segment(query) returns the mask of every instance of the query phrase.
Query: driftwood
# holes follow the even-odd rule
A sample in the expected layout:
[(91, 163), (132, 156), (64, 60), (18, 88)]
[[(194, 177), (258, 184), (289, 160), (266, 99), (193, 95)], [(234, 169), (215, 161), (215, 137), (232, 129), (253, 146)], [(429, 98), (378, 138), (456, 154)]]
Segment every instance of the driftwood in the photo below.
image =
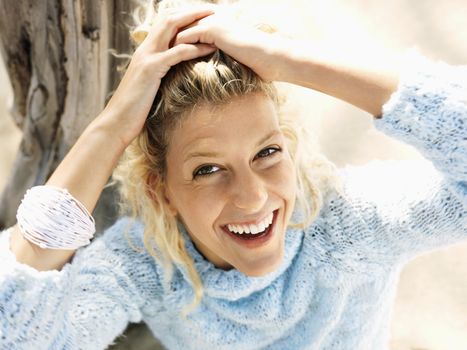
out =
[[(8, 182), (0, 198), (0, 229), (14, 225), (17, 208), (26, 190), (32, 186), (45, 183), (48, 178), (88, 124), (103, 108), (110, 92), (115, 89), (120, 79), (115, 67), (123, 62), (111, 55), (109, 49), (114, 49), (119, 53), (131, 52), (129, 36), (130, 15), (135, 3), (127, 0), (6, 0), (0, 2), (0, 48), (13, 87), (14, 101), (11, 112), (15, 122), (23, 131), (20, 149)], [(115, 190), (109, 187), (103, 193), (94, 213), (98, 233), (115, 221), (117, 211)], [(141, 332), (136, 335), (145, 334), (146, 344), (155, 348), (155, 343), (147, 330), (141, 326)], [(127, 349), (131, 339), (126, 338), (123, 348)], [(135, 325), (130, 332), (135, 334)]]

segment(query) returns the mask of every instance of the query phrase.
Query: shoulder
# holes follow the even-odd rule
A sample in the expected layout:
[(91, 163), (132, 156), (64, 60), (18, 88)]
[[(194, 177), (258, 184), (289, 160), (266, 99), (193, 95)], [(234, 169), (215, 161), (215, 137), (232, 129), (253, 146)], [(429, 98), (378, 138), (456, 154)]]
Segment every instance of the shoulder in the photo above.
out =
[(78, 274), (89, 273), (102, 276), (112, 276), (129, 288), (135, 288), (145, 301), (158, 302), (161, 297), (161, 289), (162, 290), (160, 278), (163, 272), (161, 267), (153, 257), (147, 251), (143, 243), (144, 225), (141, 221), (126, 217), (123, 217), (116, 222), (102, 234), (94, 239), (91, 244), (77, 251), (73, 259), (72, 264)]
[(131, 276), (134, 275), (135, 269), (155, 271), (156, 265), (154, 258), (148, 253), (143, 243), (144, 225), (140, 220), (136, 220), (128, 217), (123, 217), (116, 222), (93, 240), (91, 244), (78, 250), (73, 260), (73, 264), (87, 266), (92, 262), (101, 269), (105, 270), (109, 269), (114, 271), (121, 270), (120, 272)]
[(95, 239), (101, 239), (107, 246), (112, 247), (130, 247), (131, 241), (137, 244), (139, 248), (141, 244), (142, 246), (144, 231), (144, 223), (139, 219), (127, 217), (123, 217), (118, 220), (111, 226), (107, 229), (104, 232), (101, 236)]
[(323, 199), (323, 206), (317, 219), (305, 231), (305, 244), (308, 251), (318, 255), (319, 260), (324, 261), (340, 270), (362, 274), (368, 274), (394, 265), (401, 250), (394, 241), (403, 242), (405, 238), (395, 234), (403, 229), (404, 221), (414, 215), (413, 207), (423, 210), (427, 208), (422, 201), (431, 198), (442, 183), (442, 176), (431, 163), (425, 160), (376, 160), (361, 166), (348, 166), (339, 170), (343, 185), (341, 192), (331, 191)]
[(105, 250), (113, 253), (119, 256), (128, 255), (133, 256), (132, 251), (136, 252), (144, 250), (143, 240), (144, 224), (139, 220), (127, 217), (121, 218), (108, 228), (101, 234), (94, 238), (93, 242), (89, 246), (82, 250), (78, 250), (78, 252), (89, 250), (88, 247), (94, 250)]
[[(444, 184), (443, 175), (436, 169), (432, 163), (424, 159), (412, 159), (408, 160), (374, 160), (362, 165), (348, 165), (337, 170), (342, 185), (339, 190), (335, 189), (325, 192), (319, 216), (323, 221), (336, 220), (342, 223), (349, 222), (365, 217), (369, 214), (379, 216), (397, 214), (396, 208), (401, 210), (434, 195)], [(394, 211), (386, 210), (392, 206)]]
[(344, 193), (344, 200), (355, 204), (364, 205), (364, 203), (376, 205), (385, 205), (403, 200), (408, 200), (423, 196), (437, 186), (441, 185), (443, 179), (442, 175), (434, 166), (430, 161), (423, 159), (417, 159), (413, 160), (374, 160), (362, 166), (348, 166), (339, 170), (339, 173), (343, 181)]

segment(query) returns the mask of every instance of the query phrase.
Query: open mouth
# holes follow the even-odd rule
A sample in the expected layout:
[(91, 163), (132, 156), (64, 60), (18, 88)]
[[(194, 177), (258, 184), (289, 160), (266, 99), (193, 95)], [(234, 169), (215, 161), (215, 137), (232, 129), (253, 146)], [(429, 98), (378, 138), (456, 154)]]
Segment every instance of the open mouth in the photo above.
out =
[(252, 241), (263, 240), (267, 238), (272, 233), (275, 226), (278, 210), (278, 209), (274, 211), (260, 223), (257, 225), (225, 225), (221, 228), (231, 236), (238, 240), (247, 241)]

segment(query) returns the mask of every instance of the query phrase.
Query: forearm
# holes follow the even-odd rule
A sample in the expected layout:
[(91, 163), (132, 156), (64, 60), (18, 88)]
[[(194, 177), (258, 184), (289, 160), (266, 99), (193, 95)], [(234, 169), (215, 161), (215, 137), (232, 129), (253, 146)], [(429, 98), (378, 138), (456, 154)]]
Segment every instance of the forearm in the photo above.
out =
[[(47, 184), (66, 189), (79, 201), (84, 204), (88, 211), (92, 212), (107, 181), (125, 148), (124, 144), (116, 135), (112, 135), (110, 129), (105, 122), (109, 117), (101, 115), (87, 127), (76, 143), (52, 175)], [(74, 250), (43, 249), (25, 239), (16, 224), (11, 238), (10, 248), (19, 262), (27, 264), (39, 270), (61, 269), (73, 256)]]
[(288, 63), (281, 80), (313, 89), (347, 102), (377, 117), (381, 116), (381, 110), (384, 103), (388, 101), (392, 93), (397, 89), (399, 78), (399, 60), (397, 55), (388, 52), (378, 51), (369, 51), (361, 54), (359, 49), (351, 50), (335, 47), (331, 49), (327, 47), (317, 47), (310, 43), (305, 42), (299, 44), (295, 43), (293, 48), (281, 53), (282, 59)]
[(92, 212), (102, 191), (126, 146), (107, 122), (110, 118), (105, 115), (100, 115), (88, 126), (72, 148), (54, 172), (47, 182), (48, 185), (65, 188), (91, 212)]
[[(4, 247), (10, 232), (3, 232), (0, 236), (0, 328), (2, 332), (0, 339), (0, 349), (106, 349), (110, 342), (123, 332), (129, 322), (140, 322), (142, 306), (138, 303), (143, 300), (136, 285), (123, 283), (119, 277), (129, 274), (127, 269), (140, 255), (124, 244), (127, 240), (118, 234), (133, 224), (130, 220), (121, 220), (108, 230), (112, 233), (95, 238), (103, 244), (91, 244), (74, 257), (72, 266), (65, 266), (60, 272), (50, 271), (38, 273), (18, 264)], [(109, 248), (110, 245), (121, 248), (120, 252)], [(109, 324), (108, 319), (115, 320)]]
[(178, 33), (175, 41), (176, 45), (199, 42), (213, 45), (252, 69), (266, 81), (279, 81), (291, 83), (314, 89), (348, 102), (376, 116), (380, 116), (382, 106), (396, 89), (398, 85), (398, 59), (396, 55), (374, 47), (360, 47), (358, 40), (354, 45), (344, 44), (337, 42), (329, 42), (325, 45), (312, 41), (294, 40), (278, 34), (268, 34), (260, 30), (239, 23), (238, 19), (220, 9), (215, 15), (204, 18), (197, 23)]

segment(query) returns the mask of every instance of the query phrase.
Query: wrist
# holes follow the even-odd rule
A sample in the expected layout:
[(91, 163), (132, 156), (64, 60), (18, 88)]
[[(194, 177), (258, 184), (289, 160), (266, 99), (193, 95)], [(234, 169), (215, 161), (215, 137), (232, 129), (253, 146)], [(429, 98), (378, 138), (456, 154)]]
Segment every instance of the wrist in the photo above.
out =
[(119, 156), (123, 153), (126, 148), (132, 141), (136, 136), (132, 134), (129, 130), (125, 130), (125, 128), (119, 125), (114, 116), (104, 110), (92, 121), (88, 127), (85, 132), (90, 134), (106, 142)]
[(309, 76), (309, 69), (313, 67), (312, 56), (307, 46), (307, 43), (302, 43), (301, 41), (284, 38), (280, 38), (281, 42), (276, 44), (271, 50), (270, 54), (278, 64), (277, 65), (276, 73), (277, 75), (275, 80), (299, 85), (303, 85), (304, 81), (309, 80), (304, 75), (306, 72)]
[(88, 212), (92, 213), (102, 190), (107, 182), (125, 149), (126, 144), (115, 131), (110, 128), (108, 123), (99, 117), (92, 122), (88, 126), (54, 172), (47, 182), (48, 185), (66, 189), (79, 201), (85, 206)]
[(308, 47), (311, 43), (304, 42), (297, 40), (290, 41), (280, 47), (276, 53), (278, 62), (282, 62), (280, 73), (280, 81), (304, 86), (306, 81), (306, 87), (310, 87), (310, 81), (311, 75), (317, 64), (315, 61), (315, 56)]
[(39, 271), (61, 270), (63, 266), (71, 260), (75, 252), (74, 250), (59, 250), (43, 249), (25, 239), (21, 233), (19, 228), (16, 224), (12, 230), (10, 238), (10, 250), (15, 257), (18, 263), (25, 264)]

